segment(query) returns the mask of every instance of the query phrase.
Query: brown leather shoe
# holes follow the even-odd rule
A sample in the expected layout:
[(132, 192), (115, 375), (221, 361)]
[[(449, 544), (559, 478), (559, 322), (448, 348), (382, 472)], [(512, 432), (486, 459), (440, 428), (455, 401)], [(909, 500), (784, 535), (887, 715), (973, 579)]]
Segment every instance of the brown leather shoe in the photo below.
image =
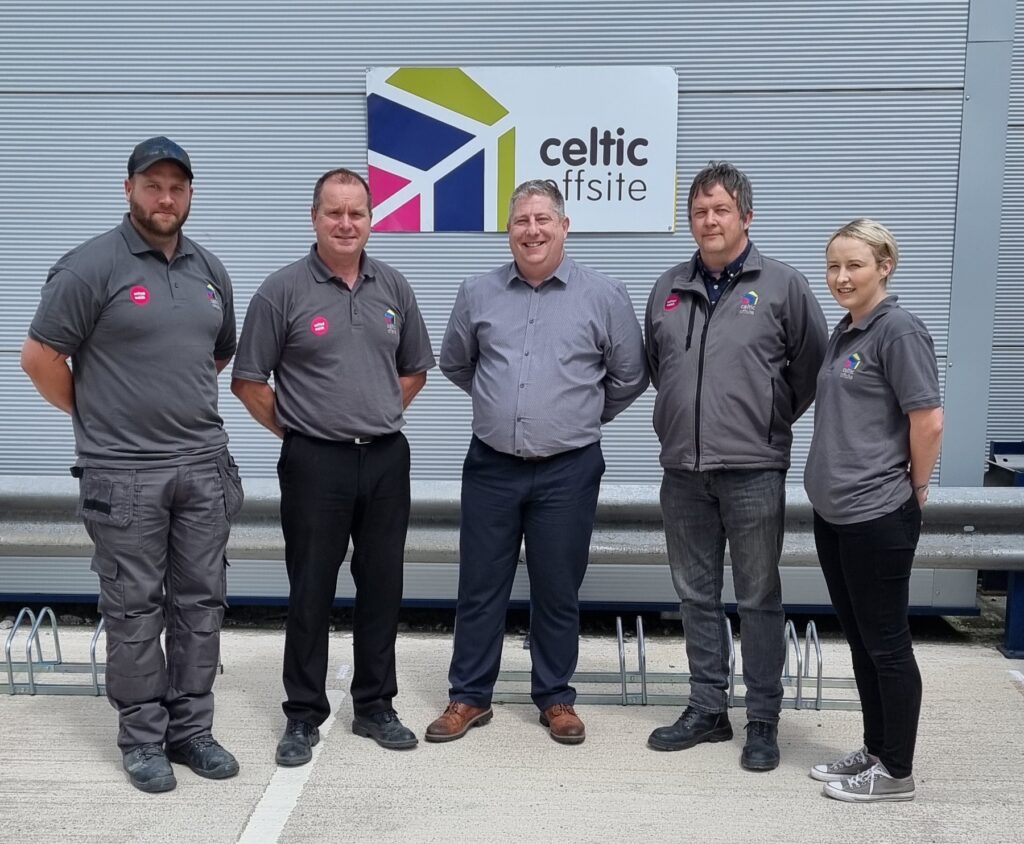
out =
[(581, 720), (576, 714), (572, 705), (564, 704), (557, 704), (541, 712), (539, 719), (541, 725), (548, 727), (550, 736), (557, 742), (565, 744), (578, 744), (583, 742), (585, 738), (585, 726)]
[(475, 707), (465, 703), (453, 701), (449, 703), (444, 713), (435, 720), (427, 727), (424, 737), (427, 742), (443, 742), (450, 741), (463, 737), (471, 727), (483, 726), (493, 718), (493, 711), (491, 707)]

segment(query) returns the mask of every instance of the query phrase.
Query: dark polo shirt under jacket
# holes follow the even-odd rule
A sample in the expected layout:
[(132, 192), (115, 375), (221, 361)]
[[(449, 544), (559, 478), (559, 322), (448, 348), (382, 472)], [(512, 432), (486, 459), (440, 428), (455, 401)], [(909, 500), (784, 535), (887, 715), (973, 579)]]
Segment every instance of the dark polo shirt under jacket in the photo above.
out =
[(50, 272), (28, 335), (72, 358), (75, 392), (74, 426), (79, 466), (111, 468), (155, 468), (203, 461), (223, 450), (228, 440), (217, 407), (218, 392), (215, 359), (228, 360), (235, 351), (235, 325), (232, 288), (227, 272), (216, 257), (182, 234), (171, 261), (141, 238), (126, 213), (121, 225), (80, 245), (60, 259)]
[(514, 262), (462, 282), (442, 345), (439, 366), (446, 377), (473, 397), (473, 433), (493, 449), (520, 457), (546, 457), (597, 442), (601, 437), (601, 425), (615, 417), (646, 389), (648, 381), (642, 335), (625, 285), (564, 257), (553, 277), (534, 289), (520, 278)]
[(907, 467), (910, 461), (908, 412), (940, 407), (939, 383), (933, 341), (921, 320), (898, 306), (896, 296), (889, 296), (859, 323), (853, 323), (849, 314), (841, 319), (831, 336), (817, 382), (814, 431), (804, 475), (805, 489), (815, 510), (829, 523), (850, 524), (885, 516), (899, 508), (913, 493)]
[(270, 275), (258, 289), (248, 308), (232, 373), (234, 378), (266, 383), (273, 372), (278, 424), (288, 430), (325, 440), (344, 440), (385, 435), (399, 431), (404, 422), (400, 378), (429, 370), (435, 363), (427, 331), (410, 284), (398, 271), (363, 254), (359, 280), (353, 291), (335, 277), (319, 257), (314, 245), (307, 256)]

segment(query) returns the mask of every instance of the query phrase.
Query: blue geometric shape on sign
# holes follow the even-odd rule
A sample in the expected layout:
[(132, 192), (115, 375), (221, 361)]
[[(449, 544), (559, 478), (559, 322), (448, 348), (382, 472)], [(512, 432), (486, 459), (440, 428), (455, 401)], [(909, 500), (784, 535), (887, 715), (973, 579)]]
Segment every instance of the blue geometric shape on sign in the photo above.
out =
[(434, 231), (482, 231), (484, 226), (484, 151), (480, 151), (465, 162), (454, 169), (435, 183), (434, 204)]
[(473, 139), (473, 135), (375, 94), (367, 96), (368, 148), (372, 151), (420, 169), (427, 170)]

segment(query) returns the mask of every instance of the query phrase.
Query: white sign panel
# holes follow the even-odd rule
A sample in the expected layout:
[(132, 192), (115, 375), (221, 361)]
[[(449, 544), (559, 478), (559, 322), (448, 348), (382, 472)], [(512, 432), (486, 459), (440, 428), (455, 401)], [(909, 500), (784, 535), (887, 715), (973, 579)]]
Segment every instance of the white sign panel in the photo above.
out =
[(374, 68), (367, 75), (368, 174), (374, 198), (374, 231), (501, 231), (506, 227), (509, 195), (517, 184), (529, 179), (550, 179), (563, 191), (574, 232), (672, 232), (675, 227), (675, 177), (677, 130), (677, 77), (672, 67), (566, 67)]

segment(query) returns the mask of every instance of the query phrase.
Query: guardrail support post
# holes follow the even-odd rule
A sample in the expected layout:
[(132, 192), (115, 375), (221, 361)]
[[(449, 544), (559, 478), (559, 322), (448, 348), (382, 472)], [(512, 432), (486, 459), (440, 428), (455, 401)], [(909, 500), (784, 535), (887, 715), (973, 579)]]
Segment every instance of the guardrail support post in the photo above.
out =
[(1024, 572), (1009, 572), (1007, 581), (1004, 641), (998, 648), (1005, 657), (1015, 659), (1024, 658)]

